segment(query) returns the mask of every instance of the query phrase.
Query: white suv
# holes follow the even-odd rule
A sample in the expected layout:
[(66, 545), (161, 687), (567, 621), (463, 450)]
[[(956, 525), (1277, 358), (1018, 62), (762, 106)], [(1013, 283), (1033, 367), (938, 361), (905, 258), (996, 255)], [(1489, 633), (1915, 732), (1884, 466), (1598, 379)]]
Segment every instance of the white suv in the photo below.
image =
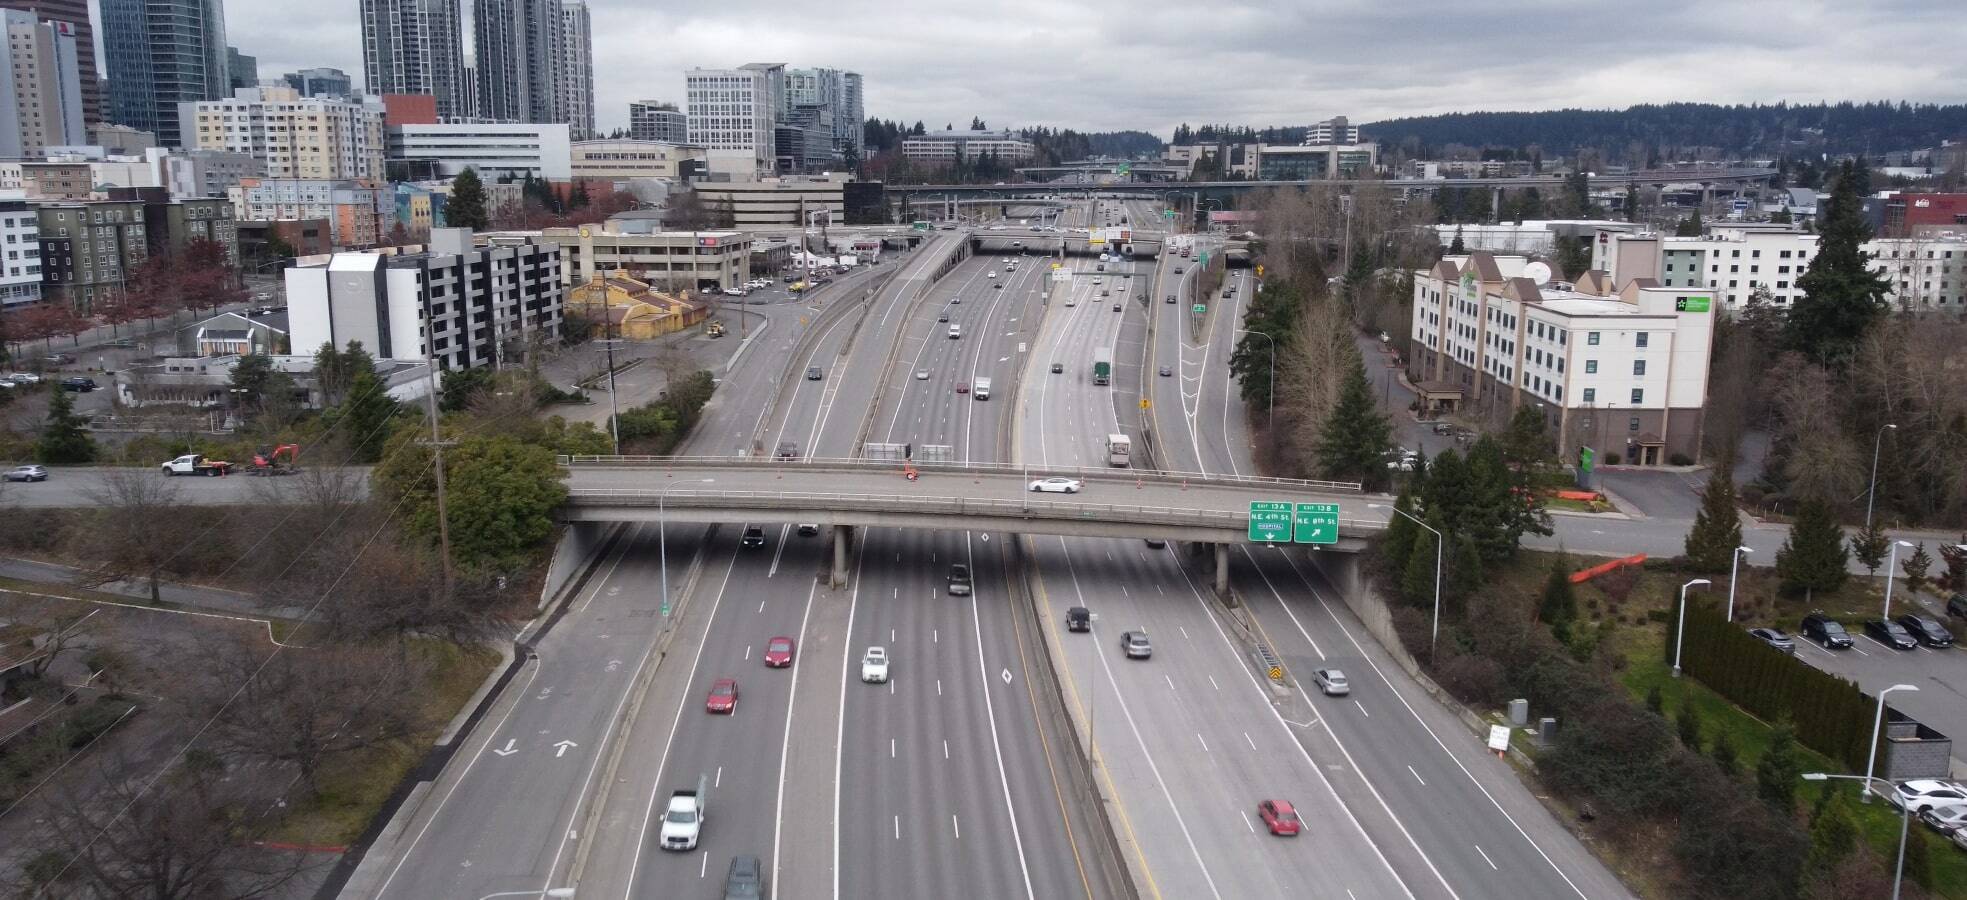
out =
[(861, 662), (861, 680), (865, 683), (886, 683), (889, 679), (889, 661), (884, 646), (869, 646)]

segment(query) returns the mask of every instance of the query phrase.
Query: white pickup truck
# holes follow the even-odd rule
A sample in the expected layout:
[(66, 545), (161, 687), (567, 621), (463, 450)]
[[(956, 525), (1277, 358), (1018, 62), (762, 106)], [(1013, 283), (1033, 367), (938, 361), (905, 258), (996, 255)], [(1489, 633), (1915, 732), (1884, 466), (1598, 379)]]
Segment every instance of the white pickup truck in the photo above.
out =
[(161, 471), (167, 475), (191, 475), (222, 476), (228, 474), (232, 467), (230, 462), (208, 459), (198, 454), (186, 454), (161, 464)]
[(706, 816), (703, 794), (696, 790), (678, 790), (673, 793), (663, 818), (660, 833), (660, 845), (664, 850), (692, 851), (698, 846), (703, 822)]

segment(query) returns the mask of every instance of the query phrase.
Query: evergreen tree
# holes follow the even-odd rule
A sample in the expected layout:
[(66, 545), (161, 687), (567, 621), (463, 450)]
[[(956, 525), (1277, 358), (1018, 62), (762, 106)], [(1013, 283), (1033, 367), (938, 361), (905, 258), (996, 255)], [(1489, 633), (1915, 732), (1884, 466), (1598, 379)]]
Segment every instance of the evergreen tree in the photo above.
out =
[(1505, 460), (1515, 466), (1523, 468), (1536, 468), (1554, 461), (1554, 451), (1546, 419), (1542, 410), (1534, 406), (1526, 405), (1518, 408), (1513, 415), (1502, 438), (1502, 448)]
[(1891, 540), (1883, 531), (1882, 524), (1876, 520), (1849, 538), (1851, 554), (1866, 567), (1873, 576), (1886, 560)]
[(74, 412), (72, 395), (69, 391), (56, 389), (51, 398), (45, 423), (36, 447), (36, 460), (49, 464), (83, 464), (95, 461), (98, 449), (86, 426), (86, 419)]
[[(1406, 516), (1394, 513), (1380, 539), (1380, 558), (1390, 574), (1404, 574), (1407, 561), (1414, 551), (1417, 536), (1425, 531)], [(1393, 508), (1410, 514), (1414, 514), (1414, 502), (1411, 488), (1404, 488), (1397, 498)]]
[(1785, 542), (1777, 553), (1776, 566), (1783, 593), (1793, 596), (1812, 591), (1831, 592), (1842, 586), (1847, 577), (1848, 554), (1843, 534), (1826, 506), (1819, 501), (1806, 501), (1802, 506)]
[(1317, 450), (1321, 470), (1328, 479), (1361, 481), (1371, 491), (1385, 478), (1384, 455), (1390, 445), (1391, 429), (1386, 415), (1378, 409), (1356, 348), (1348, 342), (1342, 350), (1347, 358), (1337, 401), (1323, 424)]
[(1732, 777), (1738, 775), (1740, 770), (1739, 755), (1726, 728), (1717, 731), (1710, 747), (1710, 755), (1719, 770)]
[(1682, 220), (1675, 228), (1675, 235), (1681, 237), (1700, 237), (1704, 229), (1700, 210), (1696, 208), (1688, 218)]
[(474, 168), (468, 167), (453, 179), (451, 193), (445, 205), (445, 221), (449, 227), (469, 228), (475, 231), (490, 229), (486, 193), (483, 183)]
[(1561, 642), (1569, 642), (1571, 628), (1578, 615), (1577, 601), (1570, 577), (1571, 573), (1568, 558), (1560, 552), (1555, 559), (1545, 585), (1538, 613), (1538, 618), (1550, 627), (1554, 636)]
[(1448, 253), (1452, 255), (1461, 255), (1467, 252), (1465, 247), (1462, 228), (1459, 224), (1454, 233), (1452, 241), (1448, 249)]
[(1697, 709), (1691, 701), (1691, 697), (1684, 697), (1676, 712), (1675, 719), (1676, 730), (1681, 743), (1691, 752), (1698, 753), (1701, 749), (1701, 725)]
[(398, 401), (391, 397), (379, 377), (371, 370), (358, 372), (351, 383), (347, 398), (334, 411), (334, 424), (341, 427), (341, 437), (350, 448), (349, 461), (353, 463), (373, 463), (380, 459), (382, 449), (388, 440), (387, 426), (399, 410)]
[(1811, 360), (1828, 365), (1843, 365), (1851, 356), (1869, 328), (1886, 314), (1885, 296), (1891, 286), (1887, 278), (1873, 271), (1862, 246), (1873, 235), (1861, 208), (1860, 171), (1846, 161), (1818, 219), (1820, 235), (1816, 253), (1807, 270), (1795, 282), (1799, 292), (1787, 315), (1789, 345)]
[(1658, 684), (1653, 684), (1646, 693), (1645, 702), (1647, 709), (1656, 715), (1663, 715), (1663, 695), (1662, 690)]
[(1821, 882), (1829, 877), (1858, 847), (1859, 832), (1843, 799), (1843, 792), (1826, 789), (1819, 795), (1827, 801), (1812, 818), (1810, 832), (1811, 845), (1805, 860), (1804, 875), (1806, 882)]
[(1924, 590), (1928, 585), (1930, 580), (1927, 573), (1932, 564), (1932, 559), (1922, 540), (1916, 546), (1912, 554), (1905, 559), (1901, 564), (1905, 587), (1909, 591), (1916, 593)]
[(1444, 575), (1444, 600), (1464, 601), (1481, 588), (1485, 578), (1483, 558), (1476, 542), (1467, 535), (1450, 535), (1449, 547), (1452, 554), (1447, 561), (1447, 571)]
[(1756, 770), (1757, 795), (1786, 818), (1794, 813), (1796, 787), (1802, 773), (1802, 762), (1798, 756), (1792, 725), (1787, 722), (1779, 722), (1772, 731), (1770, 742), (1757, 763)]
[(1924, 888), (1931, 888), (1933, 880), (1933, 873), (1929, 842), (1924, 830), (1910, 830), (1906, 836), (1903, 870), (1904, 878)]
[(1639, 221), (1639, 194), (1636, 184), (1629, 184), (1626, 193), (1624, 203), (1624, 210), (1626, 221), (1635, 223)]
[(1685, 539), (1684, 550), (1690, 566), (1695, 572), (1714, 573), (1728, 571), (1733, 563), (1736, 551), (1742, 544), (1741, 526), (1736, 505), (1736, 494), (1729, 465), (1724, 462), (1713, 467), (1707, 484), (1702, 491), (1702, 503), (1692, 526)]
[[(1418, 605), (1426, 606), (1431, 604), (1435, 594), (1437, 582), (1437, 541), (1432, 533), (1422, 530), (1416, 535), (1402, 573), (1401, 591), (1408, 601)], [(1445, 566), (1445, 559), (1440, 563)]]

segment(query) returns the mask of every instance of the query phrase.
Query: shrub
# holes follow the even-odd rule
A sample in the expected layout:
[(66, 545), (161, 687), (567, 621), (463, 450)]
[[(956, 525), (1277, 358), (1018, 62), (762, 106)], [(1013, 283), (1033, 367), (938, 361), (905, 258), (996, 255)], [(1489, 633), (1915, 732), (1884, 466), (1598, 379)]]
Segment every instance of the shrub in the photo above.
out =
[(1437, 675), (1443, 687), (1464, 703), (1474, 706), (1493, 708), (1501, 705), (1507, 698), (1508, 681), (1500, 664), (1481, 655), (1457, 651), (1446, 655), (1438, 668)]
[(1603, 461), (1605, 465), (1619, 465), (1621, 462), (1621, 454), (1614, 452), (1604, 454)]
[(1669, 464), (1675, 466), (1692, 466), (1694, 461), (1684, 453), (1674, 453), (1669, 456)]
[(1600, 815), (1618, 822), (1657, 815), (1673, 808), (1684, 796), (1668, 765), (1675, 746), (1666, 721), (1617, 697), (1606, 696), (1591, 705), (1575, 709), (1561, 727), (1555, 745), (1541, 756), (1538, 764), (1555, 790), (1592, 804)]

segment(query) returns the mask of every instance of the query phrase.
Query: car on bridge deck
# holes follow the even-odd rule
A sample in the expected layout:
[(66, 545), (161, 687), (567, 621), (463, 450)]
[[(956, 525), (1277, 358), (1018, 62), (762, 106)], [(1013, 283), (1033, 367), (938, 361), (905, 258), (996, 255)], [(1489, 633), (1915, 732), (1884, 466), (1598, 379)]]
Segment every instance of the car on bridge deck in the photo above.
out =
[(1299, 818), (1290, 802), (1282, 800), (1263, 800), (1258, 806), (1259, 814), (1271, 834), (1281, 836), (1295, 836), (1300, 833), (1302, 826)]
[(780, 668), (790, 667), (793, 663), (796, 651), (796, 644), (793, 638), (786, 636), (775, 636), (768, 640), (763, 657), (765, 665), (769, 667)]
[(734, 714), (738, 699), (738, 685), (734, 678), (721, 678), (714, 681), (706, 700), (706, 712), (714, 714)]
[(886, 683), (889, 679), (889, 661), (885, 648), (881, 646), (870, 646), (861, 660), (861, 680), (865, 683)]
[(1062, 477), (1050, 477), (1032, 481), (1029, 485), (1029, 491), (1036, 492), (1076, 493), (1081, 490), (1082, 484), (1079, 480)]

